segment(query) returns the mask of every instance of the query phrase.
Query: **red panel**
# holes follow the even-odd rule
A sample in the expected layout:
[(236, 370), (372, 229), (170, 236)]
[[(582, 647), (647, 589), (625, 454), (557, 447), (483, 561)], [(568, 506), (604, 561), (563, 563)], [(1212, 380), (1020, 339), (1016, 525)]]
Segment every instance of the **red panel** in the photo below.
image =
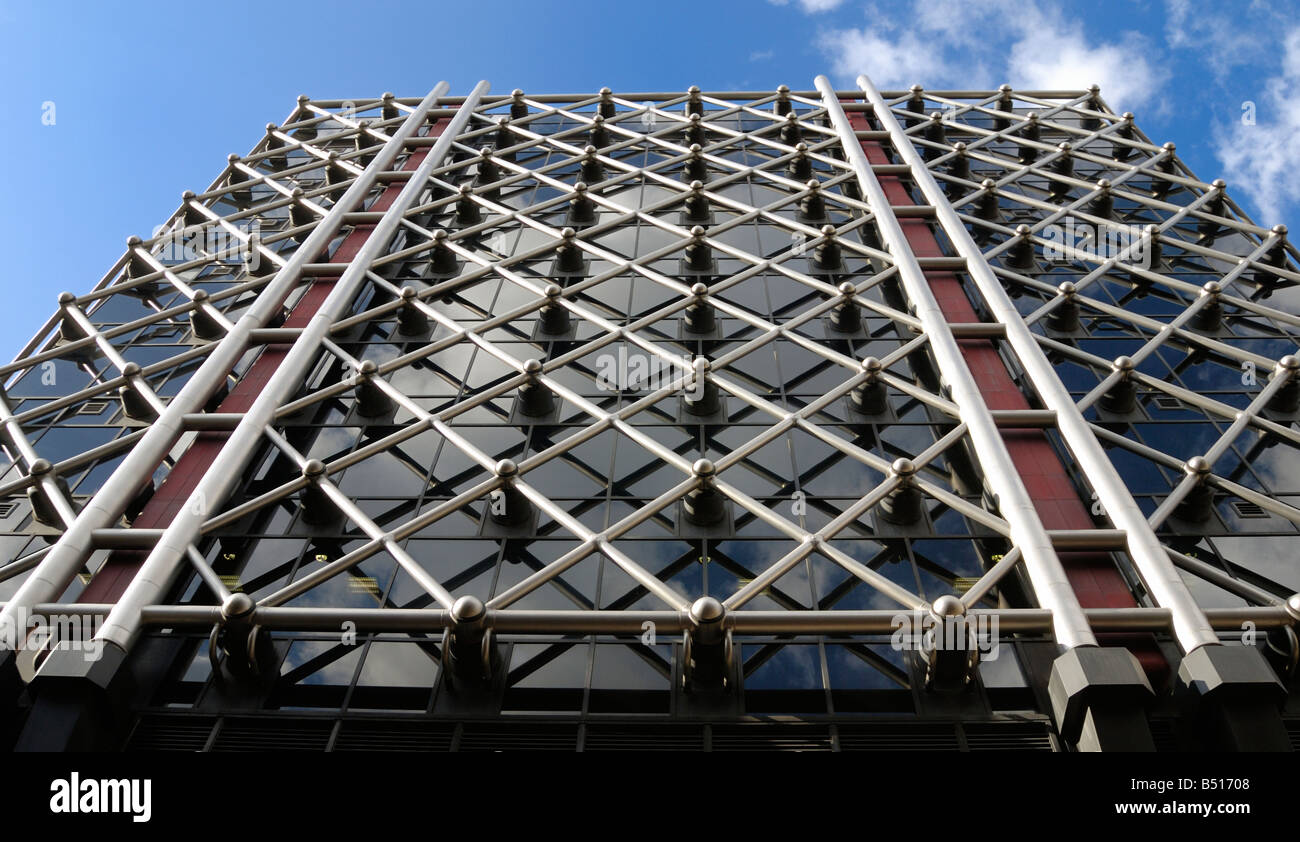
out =
[[(1003, 430), (1003, 438), (1045, 529), (1085, 529), (1094, 526), (1087, 505), (1080, 499), (1066, 469), (1043, 431), (1037, 430)], [(1058, 554), (1081, 606), (1103, 608), (1134, 607), (1136, 603), (1124, 579), (1107, 553), (1071, 552)], [(965, 339), (957, 341), (968, 367), (989, 409), (1029, 409), (1029, 403), (1007, 370), (992, 340)], [(951, 322), (974, 322), (979, 320), (957, 276), (953, 272), (933, 271), (924, 273), (945, 318)], [(1158, 687), (1168, 678), (1168, 665), (1151, 635), (1104, 635), (1097, 635), (1105, 643), (1130, 648)], [(906, 218), (899, 223), (916, 257), (945, 256), (927, 221)], [(898, 176), (881, 175), (877, 177), (891, 206), (918, 205)], [(894, 163), (878, 142), (866, 139), (860, 143), (870, 164)], [(848, 115), (855, 132), (873, 129), (860, 111)]]
[[(208, 432), (200, 434), (175, 464), (141, 513), (132, 523), (132, 528), (167, 528), (177, 511), (188, 501), (203, 475), (207, 472), (229, 436), (227, 432)], [(216, 410), (222, 413), (241, 413), (249, 409), (287, 355), (288, 345), (268, 345)], [(78, 601), (85, 603), (110, 603), (119, 598), (147, 556), (138, 551), (115, 551), (83, 592)], [(336, 282), (335, 277), (315, 280), (293, 306), (284, 323), (287, 328), (304, 328), (323, 304)], [(353, 260), (374, 229), (374, 225), (357, 226), (347, 234), (328, 262), (345, 263)], [(367, 210), (377, 212), (390, 209), (406, 182), (391, 182)], [(414, 171), (432, 150), (424, 146), (408, 156), (401, 169)], [(439, 136), (449, 122), (444, 118), (431, 126), (428, 136)]]

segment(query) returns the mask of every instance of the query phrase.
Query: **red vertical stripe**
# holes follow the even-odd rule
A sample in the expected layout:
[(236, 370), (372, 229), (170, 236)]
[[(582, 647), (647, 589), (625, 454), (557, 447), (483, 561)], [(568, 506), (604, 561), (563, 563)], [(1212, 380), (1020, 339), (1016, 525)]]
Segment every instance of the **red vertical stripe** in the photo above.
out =
[[(1094, 527), (1087, 505), (1080, 499), (1068, 472), (1043, 431), (1030, 429), (1005, 429), (1002, 438), (1046, 530), (1087, 529)], [(1113, 608), (1137, 606), (1129, 587), (1107, 552), (1067, 552), (1058, 554), (1074, 592), (1083, 607)], [(992, 339), (962, 339), (957, 341), (969, 369), (990, 410), (1029, 409), (1028, 401), (1007, 370)], [(947, 321), (965, 323), (980, 321), (957, 275), (947, 271), (925, 271), (926, 279)], [(1167, 678), (1168, 666), (1151, 635), (1098, 635), (1104, 643), (1130, 647), (1155, 682)], [(945, 256), (928, 222), (920, 219), (898, 220), (913, 253), (918, 257)], [(878, 179), (891, 206), (916, 205), (899, 176), (879, 174)], [(884, 147), (872, 139), (860, 143), (870, 165), (894, 164)], [(855, 132), (873, 129), (860, 111), (848, 115)]]
[[(173, 467), (141, 513), (132, 523), (132, 528), (166, 528), (183, 505), (187, 503), (202, 477), (207, 473), (230, 434), (226, 432), (205, 432), (199, 434)], [(82, 603), (112, 603), (120, 597), (148, 554), (138, 551), (117, 551), (112, 553), (78, 599)], [(289, 345), (268, 345), (216, 410), (221, 413), (241, 413), (248, 410), (274, 374), (287, 354)], [(283, 325), (289, 328), (303, 328), (319, 310), (338, 279), (331, 277), (315, 280), (293, 306)], [(329, 260), (332, 264), (352, 261), (374, 230), (374, 225), (362, 225), (349, 232)], [(390, 183), (367, 210), (383, 212), (393, 205), (406, 182), (395, 181)], [(402, 166), (402, 170), (415, 171), (432, 150), (422, 146), (411, 154)], [(439, 136), (449, 121), (444, 119), (432, 124), (428, 136)]]

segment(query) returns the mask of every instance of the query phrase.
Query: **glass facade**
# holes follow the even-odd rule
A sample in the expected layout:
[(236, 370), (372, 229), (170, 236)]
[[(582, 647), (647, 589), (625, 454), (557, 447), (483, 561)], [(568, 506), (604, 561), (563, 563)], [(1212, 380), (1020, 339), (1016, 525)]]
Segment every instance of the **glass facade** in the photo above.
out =
[[(1156, 704), (1141, 718), (1156, 749), (1200, 747), (1201, 733), (1179, 718), (1180, 666), (1192, 650), (1255, 648), (1280, 687), (1294, 682), (1300, 568), (1294, 556), (1300, 488), (1284, 467), (1300, 453), (1296, 272), (1285, 230), (1254, 225), (1217, 184), (1205, 184), (1091, 91), (880, 92), (864, 90), (488, 96), (306, 101), (148, 239), (137, 241), (93, 292), (61, 297), (57, 314), (3, 372), (4, 471), (0, 478), (0, 596), (8, 616), (83, 614), (137, 681), (98, 747), (141, 749), (912, 748), (1061, 750), (1085, 746), (1054, 698), (1061, 652), (1098, 648), (1133, 653)], [(32, 689), (11, 701), (18, 746), (41, 719), (41, 675), (58, 660), (28, 638), (11, 666)], [(946, 617), (972, 633), (970, 641), (936, 643), (919, 632)], [(1298, 732), (1283, 706), (1277, 727)]]

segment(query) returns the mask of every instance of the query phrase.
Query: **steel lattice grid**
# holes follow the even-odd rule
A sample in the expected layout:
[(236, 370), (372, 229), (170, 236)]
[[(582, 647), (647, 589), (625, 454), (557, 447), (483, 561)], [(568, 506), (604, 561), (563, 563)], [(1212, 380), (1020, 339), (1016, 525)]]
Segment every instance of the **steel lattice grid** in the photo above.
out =
[[(475, 446), (455, 431), (454, 419), (512, 392), (527, 379), (521, 360), (502, 351), (497, 342), (483, 337), (498, 329), (518, 343), (520, 331), (509, 329), (519, 318), (535, 312), (543, 294), (545, 273), (535, 270), (561, 238), (559, 220), (541, 221), (537, 217), (550, 209), (566, 205), (573, 196), (572, 173), (561, 173), (569, 178), (554, 178), (548, 172), (576, 169), (575, 165), (585, 154), (580, 144), (592, 124), (589, 111), (604, 101), (614, 102), (617, 116), (606, 123), (611, 134), (626, 139), (600, 151), (601, 164), (625, 176), (614, 176), (588, 193), (613, 219), (589, 227), (577, 241), (593, 258), (608, 264), (610, 268), (564, 290), (563, 305), (586, 326), (594, 326), (593, 337), (582, 350), (588, 353), (622, 339), (673, 365), (680, 365), (679, 349), (665, 349), (666, 331), (654, 332), (654, 324), (677, 313), (691, 301), (690, 286), (648, 264), (681, 250), (692, 235), (685, 227), (655, 216), (656, 210), (676, 204), (689, 189), (675, 171), (692, 154), (682, 143), (671, 140), (687, 124), (686, 115), (669, 109), (689, 104), (690, 95), (664, 100), (650, 111), (633, 99), (591, 97), (556, 108), (546, 102), (527, 100), (533, 111), (527, 119), (511, 122), (510, 131), (525, 138), (513, 151), (516, 155), (540, 147), (562, 159), (536, 170), (504, 162), (505, 176), (493, 183), (479, 183), (464, 195), (454, 192), (460, 179), (479, 181), (474, 157), (481, 140), (501, 131), (491, 115), (503, 105), (481, 104), (470, 128), (457, 139), (454, 153), (463, 159), (433, 169), (429, 176), (436, 190), (404, 214), (401, 225), (406, 241), (389, 254), (376, 258), (366, 277), (377, 295), (390, 299), (384, 303), (373, 300), (335, 324), (331, 331), (340, 336), (378, 319), (394, 320), (400, 309), (414, 307), (449, 333), (444, 342), (381, 361), (373, 381), (399, 405), (403, 414), (393, 420), (399, 429), (363, 453), (378, 452), (431, 429), (458, 443), (480, 468), (480, 480), (459, 494), (444, 500), (417, 520), (387, 531), (366, 514), (349, 510), (349, 516), (371, 540), (326, 565), (321, 572), (263, 599), (270, 606), (298, 597), (308, 584), (327, 582), (325, 573), (340, 573), (376, 549), (399, 550), (395, 542), (489, 494), (501, 481), (488, 473), (502, 452), (490, 453)], [(791, 254), (760, 256), (728, 243), (723, 235), (734, 228), (759, 219), (805, 237), (808, 248), (816, 248), (822, 235), (819, 229), (782, 216), (781, 210), (807, 197), (804, 185), (770, 171), (784, 163), (794, 149), (762, 134), (778, 129), (783, 122), (769, 109), (777, 94), (742, 106), (706, 95), (704, 115), (714, 142), (703, 147), (702, 158), (718, 172), (712, 173), (705, 194), (716, 208), (737, 213), (731, 224), (709, 227), (708, 245), (748, 267), (709, 287), (709, 294), (719, 311), (762, 334), (714, 360), (709, 378), (746, 405), (778, 419), (773, 431), (799, 428), (878, 472), (879, 477), (888, 477), (890, 456), (911, 455), (924, 467), (965, 436), (960, 423), (926, 448), (914, 447), (912, 452), (873, 452), (827, 431), (826, 426), (807, 419), (825, 407), (814, 404), (811, 412), (792, 411), (763, 399), (734, 380), (724, 377), (745, 354), (780, 337), (843, 369), (846, 380), (826, 395), (828, 406), (865, 380), (858, 359), (838, 352), (817, 336), (799, 332), (799, 328), (831, 309), (842, 296), (835, 286), (784, 264)], [(373, 102), (368, 108), (397, 114), (363, 129), (350, 113), (328, 112), (312, 103), (302, 103), (299, 116), (314, 115), (308, 122), (269, 133), (268, 137), (292, 144), (285, 157), (301, 152), (313, 159), (297, 167), (268, 171), (256, 167), (279, 157), (283, 151), (266, 149), (237, 162), (207, 192), (187, 202), (173, 224), (198, 223), (200, 217), (235, 235), (240, 232), (235, 223), (255, 215), (272, 230), (288, 223), (288, 228), (261, 238), (267, 250), (278, 244), (292, 253), (292, 231), (309, 227), (294, 224), (288, 207), (323, 215), (331, 205), (325, 204), (359, 174), (355, 162), (364, 160), (366, 152), (355, 143), (358, 135), (382, 139), (384, 125), (399, 122), (407, 106), (401, 101), (387, 100)], [(542, 380), (580, 417), (594, 419), (594, 425), (577, 428), (569, 438), (520, 461), (524, 492), (551, 518), (582, 540), (557, 566), (561, 566), (602, 546), (599, 533), (587, 528), (527, 486), (527, 473), (559, 457), (606, 427), (632, 439), (683, 474), (684, 480), (657, 499), (649, 512), (635, 514), (625, 520), (641, 520), (674, 503), (695, 481), (690, 478), (690, 462), (683, 454), (656, 441), (628, 421), (638, 414), (659, 412), (662, 419), (673, 414), (655, 405), (690, 381), (684, 368), (682, 380), (620, 409), (616, 415), (574, 391), (552, 374), (582, 360), (576, 352), (547, 362)], [(141, 327), (167, 323), (192, 309), (201, 309), (224, 328), (247, 302), (243, 296), (267, 283), (255, 280), (229, 286), (196, 303), (193, 287), (181, 273), (209, 270), (215, 263), (209, 255), (163, 270), (137, 249), (130, 260), (143, 258), (151, 271), (121, 278), (112, 290), (163, 283), (187, 301), (170, 308), (155, 296), (157, 314), (105, 332), (77, 317), (76, 309), (87, 302), (65, 302), (63, 319), (78, 324), (91, 338), (64, 342), (59, 351), (34, 355), (35, 339), (24, 358), (7, 369), (7, 374), (30, 369), (49, 359), (64, 359), (92, 345), (104, 352), (120, 374), (125, 366), (112, 359), (111, 340)], [(802, 130), (822, 139), (809, 148), (821, 176), (831, 176), (820, 188), (829, 200), (846, 211), (835, 235), (850, 252), (872, 262), (878, 272), (859, 284), (853, 295), (860, 305), (891, 330), (898, 327), (915, 332), (920, 325), (913, 316), (889, 307), (871, 293), (894, 270), (889, 254), (850, 237), (873, 220), (871, 207), (835, 189), (852, 181), (852, 171), (843, 161), (826, 154), (840, 144), (834, 132), (817, 123), (824, 113), (818, 100), (797, 95), (789, 97), (800, 111)], [(498, 358), (515, 372), (467, 391), (466, 400), (441, 409), (436, 416), (382, 379), (432, 355), (469, 344)], [(436, 279), (412, 301), (403, 300), (397, 283), (403, 277), (387, 278), (383, 270), (430, 251), (435, 242), (431, 224), (440, 212), (467, 198), (489, 215), (482, 224), (462, 226), (441, 242), (466, 263), (480, 268), (450, 279)], [(765, 271), (774, 271), (823, 300), (779, 326), (726, 300), (725, 291)], [(630, 311), (625, 325), (617, 323), (617, 310), (602, 317), (591, 308), (600, 306), (600, 296), (586, 292), (630, 272), (676, 295), (677, 300), (634, 320)], [(426, 302), (462, 292), (484, 277), (497, 277), (532, 296), (520, 296), (517, 307), (492, 317), (482, 307), (465, 309), (484, 320), (471, 329)], [(653, 255), (621, 256), (590, 242), (604, 228), (614, 229), (632, 219), (645, 224), (672, 239)], [(997, 534), (1008, 535), (1008, 525), (978, 500), (965, 499), (942, 486), (938, 474), (925, 484), (931, 499), (973, 518)], [(265, 505), (287, 500), (304, 486), (302, 480), (278, 485), (203, 523), (203, 534), (214, 532)], [(812, 533), (729, 485), (724, 474), (718, 486), (747, 513), (763, 518), (792, 539), (807, 545)], [(794, 192), (784, 193), (765, 208), (730, 199), (718, 189), (733, 180), (760, 178)], [(95, 384), (52, 406), (21, 412), (8, 424), (34, 420), (54, 411), (99, 398), (131, 379), (119, 376)], [(850, 557), (831, 553), (832, 560), (848, 568), (864, 581), (879, 585), (905, 606), (920, 608), (927, 601), (885, 579)], [(495, 253), (484, 247), (485, 235), (502, 230), (504, 221), (539, 234), (532, 249), (515, 247), (512, 256)], [(635, 178), (651, 182), (665, 193), (663, 201), (639, 208), (623, 206), (613, 198), (620, 183)], [(310, 391), (279, 412), (285, 419), (351, 390), (356, 378), (346, 378)], [(733, 604), (737, 608), (758, 594), (791, 565), (811, 552), (806, 546), (781, 560), (734, 595)], [(958, 414), (951, 402), (894, 373), (885, 374), (891, 386), (924, 405), (953, 417)], [(613, 560), (672, 607), (682, 611), (688, 604), (683, 595), (656, 583), (655, 577), (630, 558), (616, 556)], [(496, 193), (527, 182), (557, 192), (550, 200), (517, 209), (493, 200)], [(720, 154), (740, 140), (758, 144), (780, 157), (757, 167), (739, 166)], [(923, 347), (925, 334), (905, 342), (896, 338), (881, 355), (886, 371)], [(194, 349), (143, 369), (145, 378), (198, 360), (209, 346), (200, 344)], [(496, 599), (495, 607), (503, 607), (551, 578), (542, 571)], [(639, 149), (642, 143), (661, 160), (648, 166), (634, 167), (616, 155), (622, 148)], [(742, 462), (762, 439), (717, 452), (719, 465), (723, 469)], [(528, 124), (562, 116), (574, 121), (570, 140), (562, 128), (544, 134), (531, 132)], [(332, 338), (324, 343), (332, 362), (356, 369), (359, 359)], [(628, 131), (619, 123), (644, 119), (648, 113), (668, 124), (660, 131)], [(282, 436), (271, 435), (276, 450), (302, 465), (312, 454), (298, 451)], [(761, 128), (742, 133), (724, 127), (723, 119), (738, 113), (756, 121)], [(866, 512), (889, 487), (882, 484), (847, 512), (852, 516)], [(331, 127), (330, 120), (342, 125), (341, 131), (302, 142), (304, 126)], [(331, 462), (326, 474), (334, 474), (362, 461), (355, 451)], [(450, 607), (451, 595), (431, 580), (424, 581), (426, 591), (445, 607)], [(6, 493), (24, 489), (33, 483), (29, 476), (8, 482)], [(234, 172), (256, 179), (253, 188), (229, 183)], [(56, 475), (82, 466), (65, 460), (56, 463)], [(1020, 168), (1024, 175), (1039, 173), (1043, 161)], [(263, 187), (272, 198), (269, 205), (255, 206)], [(411, 573), (419, 565), (410, 556), (398, 561)], [(840, 518), (834, 529), (822, 529), (829, 536), (854, 518)], [(1016, 276), (1015, 281), (1035, 289), (1033, 279)], [(156, 408), (161, 399), (139, 388)], [(318, 365), (318, 379), (330, 368), (329, 362)], [(975, 145), (978, 150), (980, 130), (971, 129)], [(504, 157), (498, 148), (497, 165), (510, 154), (508, 145)], [(1001, 135), (985, 132), (983, 138), (986, 142)], [(237, 193), (244, 197), (239, 203), (227, 201)], [(618, 534), (618, 527), (604, 529), (605, 535)], [(336, 498), (347, 499), (343, 492), (330, 491)], [(155, 241), (139, 244), (146, 252)], [(376, 184), (369, 194), (376, 195), (382, 188)], [(1093, 300), (1083, 297), (1084, 304), (1093, 308)], [(1034, 105), (1047, 109), (1050, 104), (1041, 101)], [(1047, 116), (1042, 125), (1055, 127)], [(505, 407), (497, 404), (498, 420)], [(1254, 256), (1264, 253), (1263, 241)], [(1197, 213), (1180, 208), (1173, 213)], [(231, 301), (224, 311), (217, 305)], [(328, 479), (321, 486), (334, 489)], [(90, 302), (105, 295), (88, 296)], [(938, 169), (942, 159), (931, 164)], [(990, 256), (999, 253), (996, 244)], [(202, 203), (213, 198), (211, 207)]]
[[(1076, 402), (1117, 464), (1131, 453), (1161, 468), (1166, 483), (1142, 502), (1152, 528), (1160, 529), (1176, 564), (1250, 603), (1273, 604), (1300, 585), (1281, 557), (1273, 580), (1200, 536), (1266, 531), (1241, 516), (1240, 502), (1274, 517), (1270, 531), (1289, 536), (1297, 520), (1294, 492), (1277, 483), (1288, 471), (1260, 464), (1265, 449), (1286, 455), (1298, 443), (1294, 410), (1269, 405), (1274, 394), (1292, 381), (1283, 361), (1297, 349), (1294, 254), (1283, 225), (1268, 229), (1255, 225), (1230, 197), (1223, 182), (1202, 183), (1175, 158), (1173, 144), (1156, 145), (1136, 127), (1131, 114), (1115, 115), (1090, 93), (1088, 114), (1016, 93), (1012, 102), (1003, 91), (971, 103), (914, 91), (891, 99), (891, 110), (913, 125), (906, 131), (940, 183), (952, 191), (953, 205), (984, 248), (984, 255), (1066, 380), (1068, 370), (1082, 380)], [(1041, 233), (1067, 216), (1096, 227), (1120, 224), (1155, 227), (1163, 262), (1150, 268), (1134, 264), (1132, 251), (1149, 246), (1149, 239), (1108, 255), (1080, 248), (1070, 266), (1044, 270), (1043, 248), (1055, 244)], [(1199, 417), (1217, 421), (1212, 436), (1193, 439), (1198, 448), (1170, 454), (1143, 440), (1134, 419), (1097, 410), (1098, 399), (1123, 376), (1113, 361), (1122, 355), (1133, 361), (1133, 377), (1143, 389), (1139, 421)], [(1114, 354), (1090, 353), (1087, 340), (1066, 338), (1046, 327), (1054, 310), (1068, 301), (1052, 278), (1054, 274), (1071, 283), (1084, 317), (1130, 337), (1110, 344)], [(1168, 519), (1189, 491), (1202, 482), (1216, 488), (1214, 527), (1168, 528)], [(1009, 252), (1027, 236), (1036, 249), (1034, 271), (1016, 271)], [(999, 198), (1001, 219), (981, 218), (973, 205), (990, 191)], [(1243, 604), (1215, 587), (1199, 592), (1213, 605)], [(969, 179), (950, 173), (954, 159), (964, 152), (971, 162)], [(1061, 172), (1062, 142), (1072, 144), (1073, 174)], [(1194, 327), (1199, 310), (1210, 307), (1220, 310), (1205, 329)], [(1213, 470), (1203, 475), (1187, 471), (1188, 460), (1205, 457)], [(1105, 192), (1114, 197), (1110, 214), (1091, 212)], [(1259, 388), (1246, 391), (1244, 373), (1258, 371)], [(1025, 137), (1031, 119), (1038, 124), (1038, 139)], [(1169, 435), (1162, 440), (1182, 446), (1189, 438)], [(1156, 363), (1161, 350), (1183, 357)], [(942, 141), (932, 127), (937, 121), (945, 127)], [(1091, 377), (1070, 368), (1080, 362)]]

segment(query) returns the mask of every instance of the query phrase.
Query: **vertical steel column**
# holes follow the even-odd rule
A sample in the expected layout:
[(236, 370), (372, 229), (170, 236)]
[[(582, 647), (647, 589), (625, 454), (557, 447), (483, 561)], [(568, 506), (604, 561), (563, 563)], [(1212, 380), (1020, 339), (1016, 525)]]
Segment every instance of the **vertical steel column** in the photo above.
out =
[(1013, 303), (985, 261), (973, 239), (877, 89), (865, 75), (856, 79), (899, 156), (910, 168), (913, 180), (935, 210), (938, 221), (957, 251), (967, 262), (967, 269), (995, 319), (1006, 327), (1006, 337), (1046, 407), (1056, 412), (1058, 428), (1113, 522), (1125, 532), (1129, 554), (1156, 604), (1171, 610), (1175, 637), (1185, 652), (1204, 645), (1218, 644), (1218, 638), (1115, 469)]
[(269, 322), (298, 284), (302, 269), (324, 250), (343, 224), (344, 216), (366, 197), (381, 172), (387, 170), (436, 102), (449, 88), (442, 81), (421, 103), (310, 234), (194, 374), (109, 477), (0, 612), (0, 620), (12, 621), (19, 611), (29, 611), (34, 604), (56, 600), (81, 568), (92, 549), (92, 531), (113, 526), (128, 504), (184, 432), (183, 415), (199, 411), (247, 351), (251, 332)]
[[(128, 649), (141, 626), (143, 607), (161, 601), (190, 545), (198, 538), (203, 520), (225, 499), (246, 468), (277, 408), (290, 398), (316, 360), (330, 327), (347, 309), (366, 282), (371, 263), (388, 247), (405, 213), (426, 188), (430, 172), (442, 161), (489, 84), (484, 81), (477, 85), (420, 164), (337, 282), (260, 392), (194, 489), (191, 505), (180, 508), (104, 622), (96, 638)], [(420, 120), (447, 87), (442, 83), (426, 99), (418, 112)]]
[(995, 422), (966, 364), (960, 349), (855, 134), (830, 82), (823, 76), (818, 76), (815, 83), (868, 203), (872, 208), (883, 241), (894, 260), (902, 283), (929, 340), (931, 350), (961, 412), (984, 471), (985, 478), (997, 496), (999, 508), (1010, 526), (1013, 542), (1020, 550), (1040, 604), (1052, 612), (1054, 632), (1059, 645), (1068, 648), (1098, 643), (1016, 469)]

